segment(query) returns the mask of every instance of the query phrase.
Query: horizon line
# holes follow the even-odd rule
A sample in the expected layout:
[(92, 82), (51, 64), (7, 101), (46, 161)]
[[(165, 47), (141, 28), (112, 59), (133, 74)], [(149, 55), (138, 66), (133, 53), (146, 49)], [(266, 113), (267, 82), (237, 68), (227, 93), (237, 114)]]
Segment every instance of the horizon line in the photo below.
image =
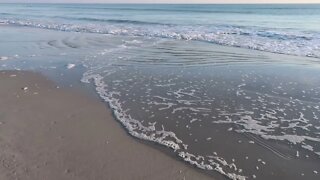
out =
[(320, 1), (319, 3), (312, 3), (314, 2), (307, 3), (303, 2), (287, 3), (270, 3), (266, 2), (260, 3), (170, 3), (162, 2), (144, 3), (138, 3), (140, 2), (134, 3), (127, 3), (125, 2), (121, 3), (96, 2), (93, 3), (89, 2), (65, 2), (67, 3), (61, 2), (57, 2), (59, 3), (53, 2), (0, 2), (0, 4), (124, 4), (131, 5), (140, 4), (150, 5), (154, 4), (173, 5), (194, 5), (198, 4), (209, 5), (270, 5), (274, 4), (276, 5), (280, 4), (285, 5), (295, 5), (295, 4), (299, 5), (303, 4), (308, 5), (310, 4), (311, 5), (313, 4), (320, 5)]

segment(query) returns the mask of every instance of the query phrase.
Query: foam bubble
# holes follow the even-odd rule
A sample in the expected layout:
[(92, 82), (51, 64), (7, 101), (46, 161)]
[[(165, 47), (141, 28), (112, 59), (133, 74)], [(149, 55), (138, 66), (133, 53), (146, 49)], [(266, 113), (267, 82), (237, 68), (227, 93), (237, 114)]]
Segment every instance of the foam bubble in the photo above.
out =
[(68, 64), (67, 67), (67, 69), (72, 69), (77, 65), (73, 64)]

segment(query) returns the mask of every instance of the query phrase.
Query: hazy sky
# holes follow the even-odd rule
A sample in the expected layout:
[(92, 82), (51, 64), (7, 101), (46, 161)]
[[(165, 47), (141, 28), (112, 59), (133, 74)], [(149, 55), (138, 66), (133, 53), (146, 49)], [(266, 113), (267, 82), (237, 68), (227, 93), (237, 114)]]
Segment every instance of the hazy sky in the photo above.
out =
[(25, 3), (29, 2), (56, 3), (320, 3), (320, 0), (0, 0), (0, 4), (2, 2), (10, 2), (8, 3), (21, 2)]

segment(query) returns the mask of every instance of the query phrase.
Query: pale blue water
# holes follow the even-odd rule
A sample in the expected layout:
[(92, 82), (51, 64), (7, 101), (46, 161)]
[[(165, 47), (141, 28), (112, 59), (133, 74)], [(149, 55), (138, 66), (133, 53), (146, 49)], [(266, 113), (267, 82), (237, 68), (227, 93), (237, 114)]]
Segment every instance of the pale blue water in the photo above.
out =
[(0, 9), (0, 22), (18, 25), (31, 26), (68, 31), (74, 31), (111, 34), (133, 35), (153, 37), (161, 37), (179, 39), (196, 40), (231, 46), (253, 49), (264, 51), (295, 55), (320, 57), (320, 36), (319, 32), (320, 26), (320, 5), (103, 5), (99, 4), (81, 5), (68, 4), (58, 5), (38, 5), (34, 4), (22, 5), (11, 5), (1, 4)]
[(81, 82), (94, 84), (99, 97), (106, 101), (112, 109), (115, 117), (128, 131), (134, 137), (156, 143), (156, 148), (160, 145), (168, 147), (170, 154), (190, 164), (216, 179), (249, 179), (282, 180), (319, 179), (320, 163), (320, 5), (153, 5), (49, 4), (0, 4), (0, 69), (21, 69), (39, 71), (53, 78), (63, 85), (76, 85), (82, 75)]

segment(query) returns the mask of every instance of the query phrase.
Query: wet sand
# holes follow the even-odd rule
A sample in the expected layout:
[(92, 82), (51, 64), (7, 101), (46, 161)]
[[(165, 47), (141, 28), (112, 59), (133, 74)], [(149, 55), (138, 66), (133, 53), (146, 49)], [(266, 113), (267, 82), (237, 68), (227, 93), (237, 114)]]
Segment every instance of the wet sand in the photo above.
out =
[(199, 180), (212, 179), (182, 162), (168, 156), (162, 152), (139, 142), (127, 135), (119, 123), (114, 120), (111, 113), (106, 107), (104, 103), (73, 89), (66, 89), (58, 88), (54, 83), (37, 73), (18, 71), (0, 71), (0, 180), (7, 180), (16, 179), (29, 180), (62, 180), (67, 179), (88, 180), (115, 179), (120, 180), (149, 179), (195, 179)]

